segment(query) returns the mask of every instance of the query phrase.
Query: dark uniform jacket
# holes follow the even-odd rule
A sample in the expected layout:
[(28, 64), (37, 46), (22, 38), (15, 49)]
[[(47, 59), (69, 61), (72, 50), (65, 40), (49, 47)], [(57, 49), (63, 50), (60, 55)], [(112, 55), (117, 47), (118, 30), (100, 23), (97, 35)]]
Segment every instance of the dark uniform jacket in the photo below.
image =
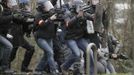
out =
[(78, 39), (82, 37), (83, 37), (85, 32), (84, 33), (84, 29), (86, 25), (85, 23), (87, 23), (83, 21), (85, 20), (82, 20), (74, 16), (69, 22), (68, 27), (66, 27), (66, 32), (65, 39)]
[(85, 33), (86, 29), (86, 24), (87, 26), (86, 21), (88, 19), (92, 20), (90, 19), (92, 19), (90, 15), (88, 15), (83, 18), (76, 17), (77, 14), (70, 9), (72, 8), (68, 8), (70, 7), (66, 4), (67, 9), (70, 11), (71, 11), (69, 15), (66, 16), (69, 16), (65, 18), (70, 18), (69, 21), (68, 26), (66, 28), (66, 34), (65, 39), (78, 39), (83, 37)]
[[(40, 12), (36, 15), (35, 20), (34, 32), (35, 38), (42, 38), (47, 39), (54, 38), (56, 35), (56, 30), (57, 26), (55, 25), (54, 25), (53, 21), (49, 19), (49, 16), (44, 16), (42, 12), (41, 14)], [(40, 25), (38, 24), (40, 20), (42, 20), (46, 21), (47, 19), (47, 22), (43, 22), (45, 23), (42, 25)]]
[[(10, 34), (13, 35), (13, 39), (11, 41), (14, 46), (23, 46), (21, 45), (25, 44), (24, 35), (28, 33), (30, 36), (30, 32), (28, 28), (29, 24), (33, 24), (31, 23), (33, 22), (29, 23), (24, 20), (24, 18), (20, 19), (17, 19), (17, 18), (13, 20), (12, 26), (10, 30)], [(16, 41), (17, 41), (17, 42), (16, 43)]]
[(8, 10), (4, 9), (4, 10), (0, 15), (0, 35), (4, 35), (5, 36), (8, 32), (8, 31), (11, 26), (10, 24), (12, 20), (11, 12)]

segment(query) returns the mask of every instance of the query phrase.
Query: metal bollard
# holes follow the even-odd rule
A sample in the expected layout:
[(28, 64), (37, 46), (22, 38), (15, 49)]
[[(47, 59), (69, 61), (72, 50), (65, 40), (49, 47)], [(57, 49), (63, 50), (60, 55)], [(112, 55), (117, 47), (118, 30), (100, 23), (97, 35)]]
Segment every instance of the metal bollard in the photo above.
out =
[(90, 66), (89, 68), (90, 64), (90, 50), (93, 50), (94, 58), (94, 75), (97, 75), (97, 48), (95, 44), (94, 43), (90, 43), (87, 48), (86, 53), (86, 75), (90, 75)]

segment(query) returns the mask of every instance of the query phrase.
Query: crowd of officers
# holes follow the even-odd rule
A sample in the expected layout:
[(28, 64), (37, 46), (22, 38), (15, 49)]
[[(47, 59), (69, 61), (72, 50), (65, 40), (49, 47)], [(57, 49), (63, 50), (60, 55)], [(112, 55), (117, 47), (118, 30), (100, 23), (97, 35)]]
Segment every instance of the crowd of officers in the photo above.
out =
[[(47, 68), (51, 74), (52, 75), (59, 75), (61, 71), (63, 75), (69, 75), (68, 71), (72, 65), (76, 62), (81, 62), (82, 57), (84, 57), (84, 66), (86, 63), (86, 50), (89, 43), (95, 43), (98, 49), (98, 55), (100, 52), (100, 56), (98, 56), (98, 72), (100, 71), (102, 73), (106, 73), (106, 68), (109, 67), (109, 72), (114, 73), (115, 73), (115, 69), (114, 68), (108, 59), (110, 58), (115, 57), (113, 58), (118, 58), (118, 55), (117, 55), (120, 45), (118, 41), (108, 30), (107, 12), (103, 7), (99, 0), (92, 0), (87, 4), (85, 3), (81, 0), (69, 0), (69, 2), (65, 3), (61, 0), (37, 0), (37, 5), (36, 11), (37, 9), (36, 15), (31, 14), (31, 11), (28, 0), (19, 0), (18, 5), (16, 0), (0, 0), (0, 73), (5, 73), (9, 72), (11, 73), (15, 72), (11, 70), (11, 62), (15, 59), (17, 51), (19, 47), (22, 47), (27, 50), (25, 51), (24, 60), (22, 61), (21, 70), (23, 72), (33, 72), (28, 67), (35, 50), (33, 45), (32, 45), (23, 37), (30, 37), (31, 32), (34, 36), (34, 38), (38, 46), (43, 50), (44, 54), (43, 56), (37, 65), (34, 71), (37, 72), (41, 73), (41, 75), (43, 75), (43, 73)], [(94, 57), (93, 52), (94, 51), (90, 50), (90, 75), (94, 75)], [(103, 52), (108, 52), (109, 56), (105, 60), (105, 54), (101, 53)], [(59, 59), (60, 54), (61, 56), (64, 55), (63, 59)], [(87, 66), (82, 67), (86, 69)], [(84, 75), (79, 73), (78, 75)], [(115, 48), (113, 46), (114, 44)], [(81, 6), (84, 5), (86, 6)]]

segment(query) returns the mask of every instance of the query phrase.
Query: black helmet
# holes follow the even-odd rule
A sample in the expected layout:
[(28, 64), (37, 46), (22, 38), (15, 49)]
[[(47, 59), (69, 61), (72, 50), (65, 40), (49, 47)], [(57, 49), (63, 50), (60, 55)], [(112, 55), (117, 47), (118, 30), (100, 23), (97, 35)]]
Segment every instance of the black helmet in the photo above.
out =
[(37, 11), (42, 12), (43, 12), (44, 5), (43, 4), (38, 2), (37, 5), (37, 9), (36, 7)]
[(5, 4), (6, 5), (8, 1), (6, 0), (0, 0), (0, 4), (4, 5)]

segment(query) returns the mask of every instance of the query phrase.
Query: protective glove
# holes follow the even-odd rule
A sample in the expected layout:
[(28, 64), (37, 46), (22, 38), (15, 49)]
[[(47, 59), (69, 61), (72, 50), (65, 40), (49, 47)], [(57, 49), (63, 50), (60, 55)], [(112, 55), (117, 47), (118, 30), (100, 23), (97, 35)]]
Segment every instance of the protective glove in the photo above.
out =
[(49, 18), (52, 20), (58, 19), (57, 18), (56, 14), (53, 15)]
[(34, 18), (26, 18), (25, 21), (28, 22), (34, 22)]
[(6, 37), (9, 39), (13, 39), (13, 36), (11, 34), (7, 34)]

